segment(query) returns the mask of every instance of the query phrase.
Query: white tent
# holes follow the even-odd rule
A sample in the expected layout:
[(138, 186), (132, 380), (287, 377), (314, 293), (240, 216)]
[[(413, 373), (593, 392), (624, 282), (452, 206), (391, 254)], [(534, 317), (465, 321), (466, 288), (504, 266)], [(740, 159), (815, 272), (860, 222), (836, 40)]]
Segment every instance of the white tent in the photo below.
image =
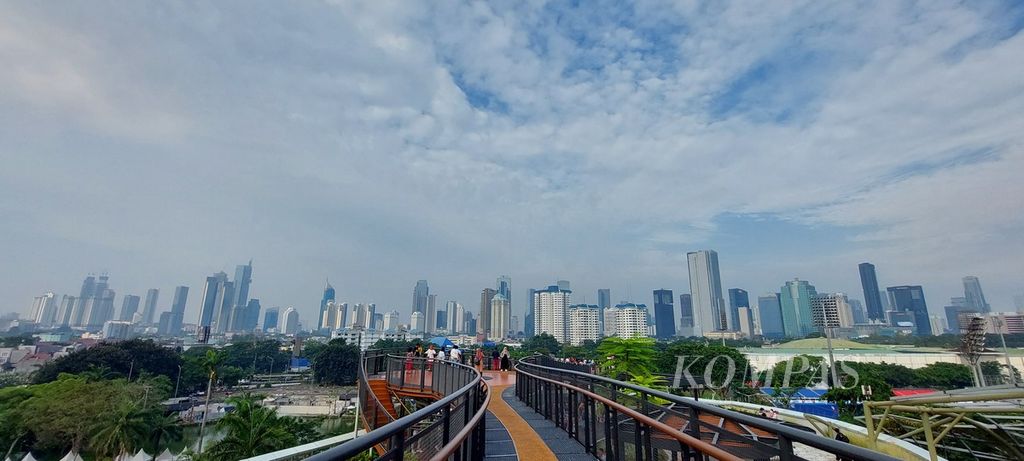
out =
[(131, 461), (150, 461), (152, 458), (152, 456), (148, 454), (143, 450), (140, 449), (139, 452), (134, 455), (130, 460)]
[(129, 453), (123, 453), (114, 458), (114, 461), (131, 461), (132, 457)]
[(32, 453), (28, 453), (25, 457), (23, 457), (21, 461), (36, 461), (36, 459), (30, 454)]
[(84, 461), (82, 457), (77, 453), (72, 451), (68, 451), (70, 452), (64, 456), (60, 461)]
[(157, 457), (157, 461), (174, 461), (176, 458), (169, 450), (168, 448), (164, 448), (166, 449)]

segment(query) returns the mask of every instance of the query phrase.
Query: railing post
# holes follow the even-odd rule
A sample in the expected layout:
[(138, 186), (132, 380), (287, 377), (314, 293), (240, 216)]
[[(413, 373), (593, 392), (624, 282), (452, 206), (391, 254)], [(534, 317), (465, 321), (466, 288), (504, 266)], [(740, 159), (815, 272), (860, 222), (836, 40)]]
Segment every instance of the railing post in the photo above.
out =
[(394, 439), (392, 443), (392, 448), (395, 453), (395, 459), (398, 461), (402, 461), (404, 457), (405, 439), (405, 431), (403, 430), (395, 434)]
[(780, 451), (779, 456), (780, 461), (794, 461), (793, 445), (792, 441), (784, 435), (779, 434), (779, 447)]
[(450, 406), (445, 406), (442, 411), (442, 446), (447, 445), (450, 439)]

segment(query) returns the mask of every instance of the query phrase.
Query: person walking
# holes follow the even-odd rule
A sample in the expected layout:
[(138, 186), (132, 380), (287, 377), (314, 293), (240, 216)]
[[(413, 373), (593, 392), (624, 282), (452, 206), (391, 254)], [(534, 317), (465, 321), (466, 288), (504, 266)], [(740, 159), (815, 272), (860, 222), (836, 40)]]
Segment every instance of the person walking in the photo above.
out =
[(450, 360), (457, 363), (462, 363), (462, 353), (458, 346), (459, 345), (454, 345), (450, 353)]
[(485, 360), (484, 354), (482, 348), (477, 348), (475, 354), (475, 364), (478, 372), (483, 372), (484, 364), (484, 358)]
[(502, 371), (509, 371), (511, 368), (511, 362), (510, 353), (507, 346), (500, 352), (500, 363)]
[(437, 356), (437, 352), (434, 345), (432, 343), (426, 352), (427, 362), (427, 369), (428, 371), (432, 370), (432, 366), (436, 356)]
[(496, 347), (492, 352), (491, 359), (491, 371), (495, 371), (500, 369), (500, 355), (499, 351)]

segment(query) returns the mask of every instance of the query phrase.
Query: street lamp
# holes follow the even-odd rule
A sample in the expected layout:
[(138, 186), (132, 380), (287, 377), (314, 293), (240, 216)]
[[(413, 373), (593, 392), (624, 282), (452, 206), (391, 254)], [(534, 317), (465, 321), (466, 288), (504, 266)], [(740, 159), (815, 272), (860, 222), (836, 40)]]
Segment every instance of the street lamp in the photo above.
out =
[(182, 365), (180, 363), (178, 366), (178, 372), (175, 387), (174, 397), (177, 398), (178, 394), (179, 387), (182, 369)]

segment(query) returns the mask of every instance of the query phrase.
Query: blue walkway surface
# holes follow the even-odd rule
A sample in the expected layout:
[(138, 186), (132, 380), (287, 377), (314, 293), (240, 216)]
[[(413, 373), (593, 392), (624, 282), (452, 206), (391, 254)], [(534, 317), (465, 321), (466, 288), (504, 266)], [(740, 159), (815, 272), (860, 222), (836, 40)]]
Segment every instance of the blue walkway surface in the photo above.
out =
[[(585, 451), (585, 447), (570, 437), (567, 432), (557, 427), (550, 421), (516, 398), (514, 387), (509, 387), (503, 391), (501, 398), (526, 421), (543, 440), (560, 461), (592, 461), (598, 459)], [(492, 427), (489, 419), (488, 428)], [(488, 430), (488, 438), (492, 435)], [(490, 439), (488, 439), (488, 447), (490, 444)]]
[(505, 427), (498, 418), (488, 411), (485, 417), (486, 432), (485, 455), (485, 460), (492, 461), (518, 461), (518, 457), (512, 440)]

